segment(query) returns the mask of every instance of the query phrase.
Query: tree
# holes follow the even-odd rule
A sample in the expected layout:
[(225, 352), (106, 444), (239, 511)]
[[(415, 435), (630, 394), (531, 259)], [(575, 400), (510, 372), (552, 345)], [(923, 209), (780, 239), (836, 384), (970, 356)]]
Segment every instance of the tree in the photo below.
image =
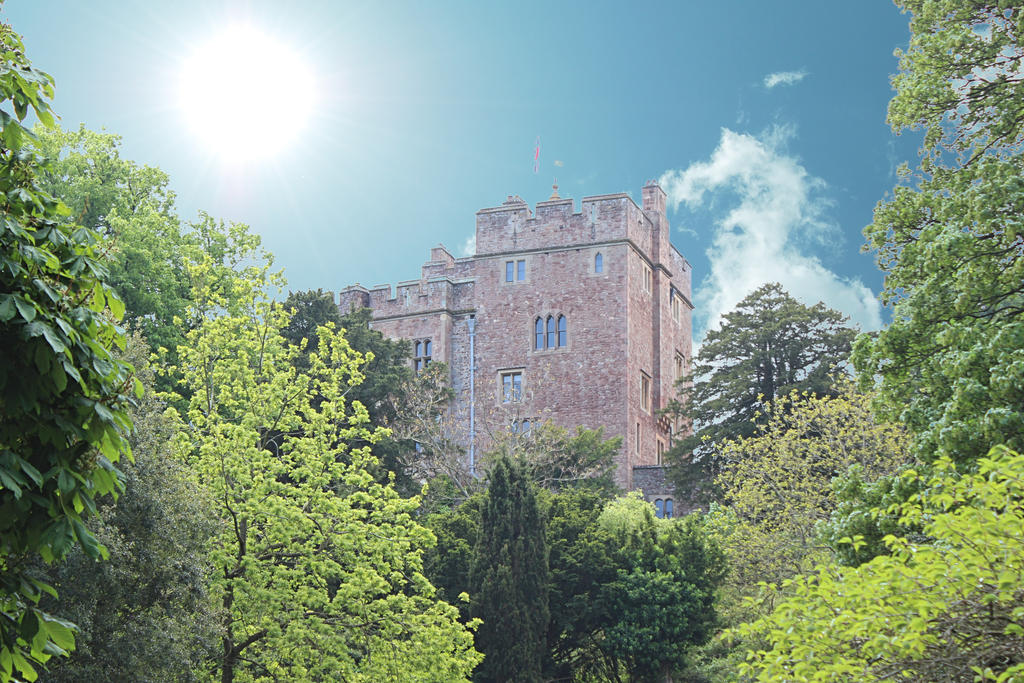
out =
[(664, 681), (672, 672), (684, 669), (694, 648), (708, 640), (717, 624), (717, 614), (714, 606), (715, 590), (724, 577), (725, 564), (722, 552), (705, 532), (699, 514), (673, 519), (656, 519), (653, 508), (635, 492), (607, 503), (598, 520), (599, 531), (606, 535), (618, 568), (614, 579), (598, 588), (595, 602), (603, 616), (602, 637), (599, 646), (606, 660), (615, 665), (606, 671), (610, 680), (618, 680), (619, 667), (628, 672), (630, 681)]
[[(1019, 580), (1024, 560), (1024, 456), (1000, 447), (978, 460), (975, 474), (960, 475), (952, 458), (940, 458), (927, 476), (908, 470), (903, 478), (921, 480), (922, 496), (894, 505), (903, 526), (922, 525), (929, 542), (919, 544), (892, 534), (884, 540), (892, 551), (857, 567), (825, 566), (810, 576), (795, 578), (789, 587), (793, 595), (779, 605), (771, 615), (737, 629), (745, 636), (764, 637), (770, 646), (750, 653), (740, 672), (758, 681), (813, 681), (836, 680), (879, 681), (1018, 681), (1024, 678), (1024, 588)], [(863, 541), (856, 536), (845, 541), (855, 546)]]
[(525, 468), (528, 477), (536, 486), (554, 491), (578, 487), (592, 489), (609, 498), (619, 491), (613, 480), (615, 457), (621, 450), (622, 437), (604, 438), (604, 427), (592, 430), (577, 426), (574, 433), (549, 421), (531, 424), (528, 429), (509, 430), (495, 433), (492, 448), (483, 459), (484, 465), (496, 457), (518, 457)]
[(135, 368), (147, 392), (129, 412), (134, 426), (130, 441), (135, 461), (122, 466), (126, 488), (116, 501), (106, 497), (98, 504), (98, 514), (87, 525), (111, 556), (100, 564), (77, 548), (60, 564), (44, 570), (46, 578), (59, 591), (61, 612), (79, 627), (74, 657), (49, 661), (45, 677), (49, 681), (197, 681), (204, 661), (215, 649), (217, 623), (208, 603), (209, 571), (205, 556), (206, 543), (213, 532), (212, 505), (189, 472), (172, 457), (170, 446), (176, 426), (152, 391), (152, 373), (147, 367), (149, 348), (138, 334), (129, 338), (126, 357)]
[(465, 680), (480, 658), (455, 608), (439, 600), (422, 572), (422, 552), (434, 539), (413, 517), (418, 501), (402, 499), (392, 486), (375, 481), (370, 471), (377, 464), (368, 447), (350, 448), (349, 443), (374, 443), (383, 433), (370, 430), (366, 408), (346, 399), (346, 391), (362, 380), (363, 359), (331, 325), (318, 329), (317, 352), (310, 354), (308, 372), (296, 369), (297, 348), (281, 337), (290, 313), (267, 297), (282, 284), (255, 240), (239, 225), (205, 238), (218, 245), (228, 262), (216, 262), (207, 248), (188, 269), (194, 287), (189, 315), (196, 323), (179, 351), (181, 376), (193, 395), (175, 441), (180, 455), (206, 486), (217, 505), (218, 528), (208, 551), (214, 574), (211, 598), (220, 615), (221, 650), (212, 667), (223, 683), (234, 680)]
[[(678, 383), (682, 398), (669, 404), (668, 412), (684, 424), (693, 425), (693, 434), (677, 442), (666, 457), (675, 464), (697, 464), (700, 478), (706, 479), (713, 470), (713, 449), (725, 441), (753, 434), (766, 402), (794, 391), (825, 395), (832, 393), (832, 375), (847, 358), (855, 332), (845, 325), (846, 317), (820, 303), (807, 307), (795, 300), (777, 283), (769, 283), (753, 292), (739, 303), (735, 310), (725, 315), (720, 329), (708, 331), (691, 371)], [(678, 466), (674, 474), (681, 490), (693, 489), (692, 471)]]
[(64, 556), (77, 541), (92, 558), (106, 554), (83, 522), (95, 509), (94, 497), (117, 493), (122, 488), (113, 463), (129, 451), (125, 436), (131, 425), (125, 410), (134, 387), (130, 366), (114, 356), (112, 349), (125, 343), (115, 321), (124, 308), (108, 284), (95, 233), (66, 219), (67, 209), (40, 187), (37, 177), (45, 162), (29, 149), (30, 132), (21, 124), (30, 110), (47, 126), (54, 122), (47, 100), (53, 97), (52, 77), (30, 66), (20, 37), (8, 26), (0, 24), (0, 100), (14, 111), (0, 110), (0, 349), (0, 518), (0, 681), (13, 677), (36, 678), (31, 661), (44, 662), (53, 654), (64, 654), (74, 646), (71, 625), (42, 611), (37, 605), (42, 593), (53, 590), (25, 573), (36, 554), (50, 563)]
[(835, 397), (793, 393), (777, 398), (766, 405), (763, 419), (753, 436), (726, 442), (718, 453), (723, 466), (716, 482), (735, 521), (723, 543), (730, 562), (730, 584), (737, 592), (749, 594), (759, 581), (778, 583), (808, 570), (830, 556), (831, 549), (822, 543), (818, 532), (838, 506), (832, 481), (854, 467), (860, 481), (872, 482), (910, 461), (908, 438), (902, 426), (875, 421), (870, 408), (871, 396), (857, 393), (848, 381), (839, 383)]
[(910, 48), (900, 55), (900, 73), (893, 78), (896, 93), (887, 115), (894, 130), (924, 129), (925, 136), (920, 165), (915, 175), (905, 170), (892, 198), (879, 204), (865, 234), (886, 277), (882, 300), (893, 307), (892, 325), (876, 334), (859, 338), (852, 360), (865, 385), (879, 380), (880, 400), (877, 407), (888, 418), (903, 421), (914, 434), (916, 454), (924, 463), (948, 455), (966, 470), (993, 445), (1002, 443), (1018, 449), (1024, 447), (1024, 244), (1022, 177), (1024, 173), (1024, 120), (1021, 115), (1022, 8), (1013, 3), (900, 0), (901, 9), (912, 12)]
[(51, 161), (40, 175), (40, 186), (67, 204), (76, 221), (101, 236), (107, 259), (108, 283), (125, 305), (124, 324), (142, 332), (153, 350), (163, 347), (173, 351), (183, 340), (183, 328), (174, 318), (183, 319), (189, 290), (183, 262), (188, 238), (174, 209), (174, 194), (169, 188), (169, 176), (158, 168), (140, 165), (120, 157), (121, 138), (114, 134), (92, 132), (81, 125), (76, 132), (36, 126), (33, 147)]
[(470, 579), (473, 615), (483, 620), (477, 631), (477, 647), (486, 655), (476, 677), (483, 681), (505, 681), (540, 680), (544, 651), (544, 642), (548, 621), (548, 557), (543, 524), (533, 487), (520, 464), (507, 458), (498, 458), (489, 474), (489, 486), (482, 511), (479, 541), (475, 550)]

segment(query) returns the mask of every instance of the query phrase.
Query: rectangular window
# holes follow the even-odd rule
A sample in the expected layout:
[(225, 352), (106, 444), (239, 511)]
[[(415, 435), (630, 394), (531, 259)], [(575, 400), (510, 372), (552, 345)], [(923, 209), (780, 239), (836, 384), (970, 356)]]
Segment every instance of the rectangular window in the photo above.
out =
[(677, 381), (683, 377), (685, 373), (685, 361), (683, 355), (677, 351), (674, 360), (674, 379)]
[(643, 264), (643, 288), (646, 293), (650, 293), (652, 288), (652, 272), (650, 268), (645, 264)]
[(650, 413), (651, 409), (651, 379), (647, 374), (643, 373), (641, 375), (641, 406), (644, 412)]
[(681, 297), (676, 293), (674, 289), (670, 289), (671, 306), (672, 316), (675, 322), (679, 323), (681, 312)]
[(517, 281), (524, 281), (526, 272), (526, 265), (525, 260), (518, 260), (516, 263), (516, 277)]
[(507, 261), (505, 264), (505, 282), (513, 282), (514, 274), (514, 269), (515, 265), (513, 261)]
[(501, 395), (503, 403), (518, 402), (522, 400), (522, 371), (510, 371), (501, 373), (501, 383), (502, 391)]
[(418, 373), (426, 367), (431, 362), (432, 350), (432, 344), (430, 339), (416, 341), (414, 344), (414, 370)]
[(665, 444), (661, 439), (657, 439), (657, 459), (656, 464), (660, 466), (664, 464), (664, 460)]
[(639, 422), (637, 422), (635, 430), (635, 452), (639, 455), (641, 448), (641, 426)]

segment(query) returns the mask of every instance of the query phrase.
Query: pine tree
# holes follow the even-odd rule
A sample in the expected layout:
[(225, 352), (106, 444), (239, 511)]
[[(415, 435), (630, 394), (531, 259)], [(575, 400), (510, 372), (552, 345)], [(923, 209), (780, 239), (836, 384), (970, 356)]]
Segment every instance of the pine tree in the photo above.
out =
[(549, 617), (548, 600), (548, 561), (545, 534), (534, 490), (521, 464), (502, 456), (490, 472), (490, 483), (482, 514), (481, 534), (475, 552), (470, 581), (474, 603), (473, 612), (483, 622), (478, 629), (476, 647), (486, 655), (477, 672), (477, 681), (533, 681), (541, 679), (541, 665), (545, 651), (545, 635)]

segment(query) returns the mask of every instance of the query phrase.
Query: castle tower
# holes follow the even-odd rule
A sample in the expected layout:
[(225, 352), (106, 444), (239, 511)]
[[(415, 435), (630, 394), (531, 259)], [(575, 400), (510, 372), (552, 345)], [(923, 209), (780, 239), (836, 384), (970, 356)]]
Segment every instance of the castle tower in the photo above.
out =
[(430, 360), (448, 362), (456, 398), (452, 411), (463, 429), (468, 454), (474, 458), (487, 449), (495, 429), (525, 429), (545, 419), (571, 429), (604, 427), (606, 437), (622, 436), (623, 445), (616, 459), (616, 482), (626, 490), (634, 487), (634, 469), (658, 466), (673, 437), (671, 424), (657, 414), (674, 395), (674, 382), (689, 365), (691, 350), (690, 266), (670, 241), (665, 192), (652, 181), (643, 188), (642, 207), (624, 193), (583, 198), (578, 212), (572, 199), (559, 197), (556, 187), (550, 199), (537, 203), (533, 210), (519, 197), (511, 196), (501, 205), (476, 212), (476, 254), (456, 259), (442, 247), (434, 248), (418, 280), (371, 288), (351, 287), (340, 293), (339, 306), (369, 306), (373, 311), (373, 327), (387, 336), (405, 338), (430, 351)]

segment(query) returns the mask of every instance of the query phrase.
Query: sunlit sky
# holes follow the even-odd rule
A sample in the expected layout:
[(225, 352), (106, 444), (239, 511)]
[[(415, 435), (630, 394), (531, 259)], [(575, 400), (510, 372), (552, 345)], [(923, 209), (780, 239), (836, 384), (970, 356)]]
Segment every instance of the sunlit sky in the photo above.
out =
[[(882, 283), (871, 254), (861, 253), (862, 231), (875, 204), (891, 189), (899, 163), (916, 159), (917, 135), (894, 136), (884, 122), (896, 49), (908, 43), (908, 18), (887, 2), (378, 2), (291, 0), (286, 2), (6, 0), (2, 16), (23, 34), (30, 59), (57, 79), (55, 107), (65, 127), (85, 126), (122, 134), (124, 156), (168, 171), (185, 219), (201, 210), (250, 225), (284, 268), (291, 288), (337, 290), (354, 282), (371, 285), (415, 278), (431, 247), (442, 243), (458, 256), (470, 245), (476, 211), (518, 193), (532, 205), (549, 197), (555, 176), (563, 198), (627, 191), (638, 200), (644, 181), (659, 178), (669, 195), (673, 242), (693, 265), (699, 330), (760, 284), (775, 279), (808, 304), (823, 299), (869, 329), (887, 318), (874, 298)], [(182, 87), (182, 79), (197, 81), (195, 56), (221, 44), (238, 28), (265, 36), (265, 53), (225, 50), (261, 67), (254, 116), (224, 129), (224, 92)], [(258, 150), (223, 151), (228, 137), (249, 134)], [(540, 160), (535, 173), (534, 152), (540, 138)]]

